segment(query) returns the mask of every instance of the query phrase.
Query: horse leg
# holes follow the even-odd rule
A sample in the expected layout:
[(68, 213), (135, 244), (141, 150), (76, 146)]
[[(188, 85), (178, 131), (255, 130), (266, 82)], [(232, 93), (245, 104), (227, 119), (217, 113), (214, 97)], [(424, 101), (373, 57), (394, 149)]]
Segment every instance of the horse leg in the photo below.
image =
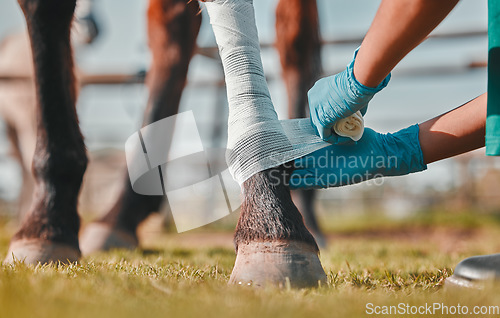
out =
[[(177, 113), (182, 92), (185, 85), (189, 63), (194, 53), (197, 35), (201, 24), (201, 16), (199, 12), (199, 6), (196, 1), (180, 0), (150, 0), (148, 11), (148, 30), (149, 44), (152, 54), (152, 64), (147, 77), (147, 83), (150, 93), (147, 107), (144, 115), (143, 126), (173, 115)], [(138, 225), (154, 211), (158, 211), (163, 200), (163, 196), (145, 196), (134, 193), (127, 175), (124, 179), (124, 187), (116, 202), (109, 212), (96, 222), (88, 225), (82, 236), (82, 252), (86, 254), (99, 250), (106, 250), (119, 247), (124, 248), (135, 248), (138, 244), (136, 232)]]
[[(307, 116), (307, 92), (321, 75), (321, 45), (319, 33), (319, 22), (316, 0), (281, 0), (276, 9), (276, 47), (279, 53), (282, 67), (283, 75), (287, 90), (289, 103), (288, 108), (290, 118), (303, 118)], [(314, 205), (315, 190), (298, 190), (292, 192), (292, 197), (302, 213), (307, 227), (312, 233), (321, 247), (326, 246), (326, 240), (318, 225), (315, 214)]]
[(311, 287), (318, 286), (318, 281), (325, 283), (326, 277), (318, 257), (318, 247), (313, 237), (304, 225), (302, 216), (292, 201), (289, 189), (281, 182), (275, 182), (287, 172), (284, 166), (263, 171), (256, 174), (246, 181), (243, 185), (244, 198), (234, 238), (237, 254), (235, 265), (229, 283), (261, 286), (268, 283), (284, 287), (289, 282), (292, 287)]
[[(291, 171), (281, 164), (280, 166), (255, 173), (244, 179), (242, 184), (243, 201), (234, 239), (237, 255), (234, 268), (230, 278), (230, 283), (260, 286), (267, 284), (282, 286), (305, 287), (318, 286), (318, 282), (326, 282), (326, 276), (318, 258), (318, 248), (314, 239), (305, 226), (301, 215), (293, 203), (286, 183)], [(253, 154), (259, 153), (268, 146), (270, 136), (276, 136), (274, 145), (280, 149), (287, 149), (288, 138), (274, 128), (279, 124), (271, 102), (260, 60), (256, 26), (253, 15), (252, 0), (213, 0), (206, 4), (220, 52), (225, 73), (229, 107), (228, 147), (233, 150), (228, 157), (231, 164), (236, 164), (235, 175), (241, 177), (238, 173), (242, 168), (239, 164), (253, 165), (257, 159)], [(246, 120), (245, 125), (254, 127), (264, 123), (262, 131), (245, 131), (245, 127), (236, 125)]]
[(70, 28), (76, 0), (18, 0), (26, 19), (34, 59), (37, 112), (37, 139), (32, 168), (36, 182), (32, 207), (24, 219), (20, 229), (14, 236), (11, 241), (6, 261), (23, 260), (27, 263), (44, 263), (60, 261), (64, 262), (77, 260), (80, 255), (78, 240), (79, 218), (77, 211), (77, 200), (82, 180), (87, 164), (86, 150), (78, 125), (78, 121), (75, 108), (76, 92), (70, 36)]

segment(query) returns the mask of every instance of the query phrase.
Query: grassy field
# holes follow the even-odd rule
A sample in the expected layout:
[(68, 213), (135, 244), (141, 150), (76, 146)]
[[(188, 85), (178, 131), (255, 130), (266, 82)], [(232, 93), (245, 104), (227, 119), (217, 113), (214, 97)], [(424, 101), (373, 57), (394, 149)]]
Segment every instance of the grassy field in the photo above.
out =
[[(272, 288), (256, 289), (227, 285), (235, 257), (231, 241), (232, 233), (223, 230), (224, 226), (181, 234), (165, 234), (152, 225), (146, 225), (141, 231), (145, 249), (133, 251), (115, 251), (84, 258), (79, 263), (67, 266), (47, 266), (29, 267), (22, 264), (0, 266), (0, 317), (278, 317), (431, 317), (431, 314), (389, 315), (367, 313), (367, 306), (415, 306), (439, 304), (450, 306), (468, 306), (469, 312), (476, 306), (500, 306), (500, 288), (492, 286), (484, 290), (463, 291), (443, 287), (444, 279), (452, 274), (452, 269), (463, 257), (500, 251), (500, 225), (497, 219), (490, 216), (450, 215), (431, 214), (396, 222), (378, 218), (358, 220), (348, 219), (325, 224), (329, 233), (329, 247), (321, 252), (321, 259), (328, 276), (328, 285), (312, 290), (280, 290)], [(14, 227), (3, 221), (0, 233), (0, 255), (4, 256)], [(500, 314), (486, 315), (455, 315), (437, 310), (435, 317), (499, 317)]]

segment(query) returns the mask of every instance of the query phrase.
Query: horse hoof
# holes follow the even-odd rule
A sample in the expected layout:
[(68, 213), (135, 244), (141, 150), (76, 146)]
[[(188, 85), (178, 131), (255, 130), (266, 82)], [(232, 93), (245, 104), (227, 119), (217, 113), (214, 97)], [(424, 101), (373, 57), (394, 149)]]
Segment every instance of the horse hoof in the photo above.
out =
[(326, 275), (322, 267), (318, 257), (318, 253), (311, 245), (301, 242), (294, 241), (290, 242), (279, 241), (277, 242), (253, 242), (239, 245), (235, 265), (228, 283), (249, 286), (258, 286), (273, 285), (281, 288), (286, 287), (302, 288), (317, 287), (321, 284), (326, 284)]
[(101, 223), (90, 223), (84, 230), (80, 239), (80, 248), (83, 255), (88, 255), (95, 252), (102, 251), (106, 251), (119, 248), (132, 250), (138, 247), (138, 240), (136, 236), (126, 231), (111, 227), (108, 225)]
[(11, 264), (17, 262), (23, 262), (26, 264), (43, 264), (56, 263), (60, 262), (66, 264), (77, 261), (81, 255), (80, 251), (76, 248), (65, 244), (37, 239), (21, 239), (11, 242), (10, 244), (7, 256), (4, 261), (4, 264)]

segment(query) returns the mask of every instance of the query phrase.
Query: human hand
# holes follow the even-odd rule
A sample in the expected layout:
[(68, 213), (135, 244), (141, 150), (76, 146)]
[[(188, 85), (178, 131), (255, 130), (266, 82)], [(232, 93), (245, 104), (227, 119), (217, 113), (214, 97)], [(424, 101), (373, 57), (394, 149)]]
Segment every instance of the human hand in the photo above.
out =
[(420, 171), (426, 169), (418, 137), (419, 131), (418, 125), (414, 125), (392, 134), (382, 134), (366, 127), (363, 137), (356, 143), (329, 146), (294, 161), (295, 169), (292, 174), (289, 183), (290, 189), (302, 189), (337, 187), (357, 183), (371, 179), (386, 176), (398, 176)]
[(390, 74), (375, 88), (368, 87), (363, 85), (356, 80), (353, 71), (357, 50), (351, 62), (344, 71), (335, 75), (318, 80), (313, 87), (309, 90), (308, 95), (311, 121), (319, 136), (326, 141), (335, 144), (338, 140), (338, 135), (333, 132), (332, 129), (337, 121), (350, 116), (361, 110), (362, 116), (366, 113), (369, 102), (375, 94), (387, 86), (391, 76)]

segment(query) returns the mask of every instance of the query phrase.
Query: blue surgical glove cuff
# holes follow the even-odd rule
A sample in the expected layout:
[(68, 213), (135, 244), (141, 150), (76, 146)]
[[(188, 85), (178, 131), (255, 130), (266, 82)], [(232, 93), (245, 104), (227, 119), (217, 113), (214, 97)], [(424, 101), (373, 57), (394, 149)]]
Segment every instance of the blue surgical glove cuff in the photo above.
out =
[(384, 146), (389, 156), (393, 156), (397, 158), (397, 166), (393, 167), (388, 167), (384, 174), (386, 176), (398, 176), (426, 170), (427, 166), (424, 162), (423, 155), (419, 139), (419, 128), (418, 123), (407, 128), (401, 130), (393, 134), (382, 135), (384, 140)]

